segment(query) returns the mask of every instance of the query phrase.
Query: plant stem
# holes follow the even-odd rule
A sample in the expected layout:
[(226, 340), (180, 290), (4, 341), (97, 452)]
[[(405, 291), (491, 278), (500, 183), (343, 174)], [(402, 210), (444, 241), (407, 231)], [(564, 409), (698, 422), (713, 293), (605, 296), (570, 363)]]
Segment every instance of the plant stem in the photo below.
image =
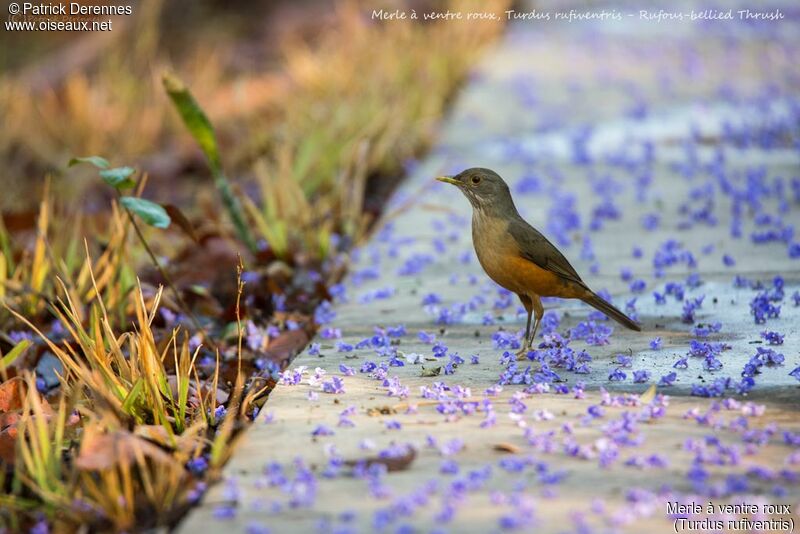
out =
[(258, 252), (257, 245), (242, 215), (242, 206), (238, 199), (234, 194), (230, 183), (225, 174), (211, 166), (214, 171), (214, 181), (216, 186), (219, 191), (226, 209), (233, 223), (239, 238), (254, 254)]
[(139, 239), (157, 270), (167, 285), (173, 293), (179, 305), (190, 320), (192, 324), (201, 334), (204, 340), (213, 350), (218, 351), (219, 349), (215, 342), (213, 341), (185, 301), (169, 275), (160, 263), (148, 243), (136, 221), (133, 215), (128, 209), (123, 207)]

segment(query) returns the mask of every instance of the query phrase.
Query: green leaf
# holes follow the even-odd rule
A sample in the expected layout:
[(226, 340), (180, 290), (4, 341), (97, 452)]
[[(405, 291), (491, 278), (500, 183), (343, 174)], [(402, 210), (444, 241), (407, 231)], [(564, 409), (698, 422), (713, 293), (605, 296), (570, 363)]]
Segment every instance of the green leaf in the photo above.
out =
[(109, 185), (119, 190), (128, 189), (133, 188), (136, 184), (135, 180), (130, 178), (134, 173), (135, 171), (132, 167), (127, 166), (110, 169), (104, 169), (99, 171), (100, 177)]
[(24, 339), (18, 343), (4, 356), (0, 360), (0, 369), (4, 369), (8, 367), (13, 364), (16, 359), (31, 345), (32, 345), (32, 341)]
[(123, 196), (120, 201), (125, 208), (138, 216), (147, 224), (155, 227), (164, 229), (169, 227), (171, 220), (165, 209), (160, 205), (145, 199), (128, 196)]
[(163, 76), (163, 84), (169, 96), (179, 113), (185, 125), (199, 145), (208, 160), (214, 174), (221, 173), (221, 166), (217, 143), (213, 127), (210, 121), (191, 93), (179, 78), (168, 73)]
[(89, 156), (85, 157), (81, 157), (73, 158), (68, 162), (68, 166), (71, 167), (78, 164), (84, 163), (88, 163), (93, 165), (99, 169), (107, 169), (110, 165), (108, 161), (104, 158), (99, 156)]
[(144, 387), (144, 382), (142, 378), (139, 378), (135, 383), (128, 393), (122, 404), (122, 412), (129, 414), (133, 414), (135, 405), (139, 401), (139, 397)]

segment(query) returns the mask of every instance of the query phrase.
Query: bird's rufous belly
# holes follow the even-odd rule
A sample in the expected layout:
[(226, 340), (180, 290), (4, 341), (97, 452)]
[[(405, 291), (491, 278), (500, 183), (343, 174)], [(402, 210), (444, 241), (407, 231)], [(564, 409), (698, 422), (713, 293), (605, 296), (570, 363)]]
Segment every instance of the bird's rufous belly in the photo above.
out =
[(579, 298), (584, 292), (583, 288), (578, 287), (549, 270), (542, 268), (530, 261), (515, 255), (503, 254), (493, 254), (483, 257), (479, 256), (479, 261), (491, 279), (503, 287), (518, 294), (534, 294), (540, 296), (555, 296), (565, 298)]

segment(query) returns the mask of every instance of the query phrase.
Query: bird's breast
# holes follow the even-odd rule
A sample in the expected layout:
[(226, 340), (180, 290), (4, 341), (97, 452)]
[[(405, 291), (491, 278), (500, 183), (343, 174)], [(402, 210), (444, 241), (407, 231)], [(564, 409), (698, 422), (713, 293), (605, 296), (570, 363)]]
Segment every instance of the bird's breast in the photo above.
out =
[(519, 255), (513, 239), (509, 233), (507, 222), (497, 218), (487, 216), (478, 211), (473, 214), (472, 227), (473, 242), (478, 259), (482, 267), (489, 277), (499, 284), (507, 289), (520, 293), (521, 287), (514, 273), (512, 258)]
[(477, 212), (473, 215), (472, 226), (473, 242), (480, 264), (490, 278), (506, 289), (522, 295), (535, 294), (541, 296), (559, 296), (568, 292), (565, 281), (552, 272), (539, 266), (523, 257), (515, 240), (508, 230), (508, 222), (501, 219), (485, 216)]

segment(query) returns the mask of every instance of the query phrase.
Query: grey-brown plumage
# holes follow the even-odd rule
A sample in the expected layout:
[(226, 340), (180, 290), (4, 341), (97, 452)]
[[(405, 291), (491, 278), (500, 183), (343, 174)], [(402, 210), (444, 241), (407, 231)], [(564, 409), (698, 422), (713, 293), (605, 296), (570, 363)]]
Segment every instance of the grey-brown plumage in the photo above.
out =
[[(473, 242), (479, 261), (486, 272), (496, 283), (517, 294), (528, 312), (525, 339), (520, 355), (526, 354), (532, 343), (544, 312), (540, 297), (549, 296), (580, 299), (632, 330), (641, 331), (640, 326), (611, 304), (600, 297), (589, 288), (561, 252), (544, 236), (521, 217), (516, 209), (507, 184), (492, 170), (481, 168), (470, 168), (453, 177), (445, 176), (436, 179), (458, 186), (473, 206), (472, 228)], [(530, 326), (532, 315), (535, 319), (532, 335)]]

